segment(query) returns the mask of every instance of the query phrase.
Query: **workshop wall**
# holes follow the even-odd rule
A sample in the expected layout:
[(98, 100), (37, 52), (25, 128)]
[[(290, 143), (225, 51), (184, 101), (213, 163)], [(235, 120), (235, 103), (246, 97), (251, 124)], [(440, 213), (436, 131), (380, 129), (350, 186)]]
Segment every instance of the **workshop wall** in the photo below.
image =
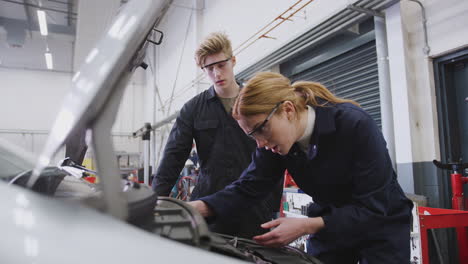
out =
[[(0, 111), (5, 115), (0, 124), (1, 129), (21, 128), (27, 130), (46, 130), (50, 128), (60, 105), (61, 100), (69, 90), (70, 84), (71, 74), (46, 71), (39, 71), (19, 70), (0, 68), (0, 78), (2, 81), (2, 95), (0, 98)], [(45, 93), (44, 89), (48, 90)]]
[(2, 85), (2, 94), (0, 97), (0, 112), (2, 116), (0, 124), (0, 137), (4, 138), (33, 152), (38, 153), (44, 144), (50, 128), (61, 105), (61, 101), (70, 87), (71, 74), (65, 73), (46, 71), (37, 71), (0, 68), (0, 78)]
[(433, 68), (433, 60), (438, 57), (466, 47), (468, 43), (468, 29), (462, 26), (468, 13), (468, 3), (464, 1), (449, 1), (445, 2), (426, 0), (421, 2), (426, 10), (429, 54), (425, 54), (424, 50), (425, 46), (421, 7), (413, 1), (402, 1), (386, 10), (387, 33), (388, 37), (390, 70), (392, 91), (396, 158), (398, 178), (405, 192), (421, 194), (427, 196), (430, 206), (442, 206), (444, 189), (440, 185), (441, 172), (437, 170), (432, 163), (432, 159), (440, 159), (440, 153), (436, 99)]
[[(39, 154), (43, 147), (56, 116), (62, 104), (63, 99), (70, 88), (71, 73), (67, 73), (48, 71), (40, 71), (0, 68), (0, 80), (2, 80), (2, 95), (0, 99), (0, 111), (3, 115), (0, 124), (0, 136), (34, 153)], [(137, 73), (127, 88), (113, 129), (113, 136), (117, 151), (139, 152), (141, 147), (140, 140), (130, 137), (131, 133), (139, 128), (143, 122), (142, 114), (144, 105), (141, 103), (145, 97), (144, 80), (140, 79), (145, 76)]]
[(433, 69), (433, 59), (468, 46), (468, 28), (466, 25), (468, 14), (468, 1), (452, 0), (443, 1), (431, 0), (426, 0), (422, 2), (426, 9), (428, 42), (430, 49), (429, 57), (423, 53), (424, 41), (421, 13), (420, 7), (415, 3), (407, 1), (402, 1), (402, 10), (404, 10), (404, 17), (408, 35), (409, 47), (408, 55), (411, 63), (407, 69), (411, 72), (410, 79), (411, 87), (409, 94), (411, 105), (412, 123), (412, 139), (414, 146), (413, 158), (415, 162), (428, 161), (439, 157), (438, 126)]
[[(430, 51), (427, 56), (423, 50), (425, 46), (421, 8), (417, 3), (409, 1), (401, 1), (398, 7), (393, 7), (389, 9), (399, 8), (398, 12), (387, 12), (389, 50), (395, 47), (395, 43), (398, 38), (403, 38), (404, 45), (397, 55), (390, 52), (391, 73), (404, 71), (405, 79), (400, 75), (392, 77), (393, 109), (394, 113), (396, 154), (398, 175), (400, 183), (405, 191), (427, 196), (430, 206), (443, 207), (445, 198), (443, 186), (441, 186), (442, 172), (436, 169), (432, 163), (432, 159), (440, 159), (439, 131), (439, 121), (437, 116), (436, 91), (434, 80), (433, 61), (437, 58), (468, 46), (468, 29), (465, 25), (468, 12), (468, 2), (456, 0), (443, 1), (429, 0), (420, 1), (424, 6), (426, 12), (428, 44)], [(402, 19), (402, 35), (395, 34), (395, 27), (391, 25), (395, 19)], [(399, 56), (403, 56), (403, 68), (401, 63), (392, 66), (392, 60), (396, 60)], [(407, 109), (400, 106), (401, 101), (408, 101)], [(402, 126), (402, 122), (408, 122), (408, 126)], [(398, 140), (398, 135), (402, 135), (403, 140)]]

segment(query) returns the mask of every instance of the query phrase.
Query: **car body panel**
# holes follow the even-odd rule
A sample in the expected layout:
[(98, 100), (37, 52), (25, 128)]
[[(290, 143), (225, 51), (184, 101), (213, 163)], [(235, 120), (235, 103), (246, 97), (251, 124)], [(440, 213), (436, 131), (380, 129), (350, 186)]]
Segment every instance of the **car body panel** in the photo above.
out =
[(0, 224), (2, 231), (2, 238), (0, 244), (0, 263), (33, 263), (38, 264), (71, 263), (137, 263), (141, 262), (162, 263), (185, 263), (190, 259), (197, 263), (244, 263), (239, 261), (219, 255), (164, 238), (155, 235), (112, 217), (84, 206), (77, 202), (59, 200), (36, 193), (24, 188), (0, 182), (0, 192), (3, 196), (0, 200), (0, 207), (2, 211), (0, 218)]

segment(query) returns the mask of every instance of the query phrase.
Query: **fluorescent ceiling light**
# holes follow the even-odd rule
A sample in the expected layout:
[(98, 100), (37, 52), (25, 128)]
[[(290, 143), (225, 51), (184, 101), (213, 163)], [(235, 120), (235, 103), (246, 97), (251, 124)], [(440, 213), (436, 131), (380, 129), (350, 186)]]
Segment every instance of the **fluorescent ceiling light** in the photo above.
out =
[(41, 35), (45, 36), (48, 35), (48, 31), (47, 24), (46, 15), (45, 11), (41, 10), (37, 10), (37, 13), (39, 24)]
[(49, 52), (47, 52), (43, 55), (45, 55), (46, 65), (48, 69), (53, 69), (53, 61), (52, 54)]

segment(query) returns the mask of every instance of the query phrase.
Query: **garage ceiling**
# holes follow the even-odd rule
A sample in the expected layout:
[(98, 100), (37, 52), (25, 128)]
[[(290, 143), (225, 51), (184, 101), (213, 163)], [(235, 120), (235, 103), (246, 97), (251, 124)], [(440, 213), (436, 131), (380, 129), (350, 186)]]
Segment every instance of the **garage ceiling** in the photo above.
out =
[[(53, 57), (53, 71), (71, 72), (73, 63), (74, 45), (76, 34), (76, 24), (78, 0), (0, 0), (0, 67), (36, 70), (47, 70), (44, 54), (48, 47)], [(46, 36), (42, 36), (39, 31), (39, 25), (37, 15), (39, 9), (45, 10), (47, 21), (49, 34)]]

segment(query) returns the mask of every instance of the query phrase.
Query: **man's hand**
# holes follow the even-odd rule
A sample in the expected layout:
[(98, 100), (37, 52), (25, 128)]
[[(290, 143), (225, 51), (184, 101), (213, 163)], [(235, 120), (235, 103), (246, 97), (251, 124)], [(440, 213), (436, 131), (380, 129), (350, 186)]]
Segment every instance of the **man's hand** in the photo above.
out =
[(213, 212), (206, 204), (206, 203), (200, 200), (196, 200), (196, 201), (187, 202), (187, 204), (188, 204), (195, 208), (203, 217), (206, 217), (213, 216), (214, 213)]
[(256, 242), (264, 246), (277, 247), (285, 246), (296, 239), (304, 235), (316, 233), (317, 232), (324, 227), (324, 220), (320, 217), (313, 218), (281, 218), (262, 224), (261, 227), (267, 229), (275, 227), (273, 230), (265, 234), (253, 237)]

